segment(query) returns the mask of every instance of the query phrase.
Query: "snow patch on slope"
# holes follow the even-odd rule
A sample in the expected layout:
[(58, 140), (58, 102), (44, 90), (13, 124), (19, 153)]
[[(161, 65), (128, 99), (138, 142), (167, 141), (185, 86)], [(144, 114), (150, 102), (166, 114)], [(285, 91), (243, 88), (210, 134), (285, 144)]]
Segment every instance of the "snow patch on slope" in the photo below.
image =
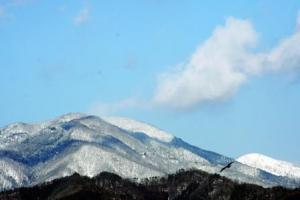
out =
[(162, 173), (152, 170), (137, 163), (133, 161), (127, 159), (111, 151), (91, 145), (81, 145), (68, 153), (68, 157), (63, 155), (56, 158), (47, 163), (47, 167), (43, 164), (37, 167), (36, 171), (43, 172), (38, 175), (41, 177), (38, 182), (50, 181), (54, 179), (62, 177), (69, 176), (76, 172), (82, 175), (91, 177), (96, 176), (99, 172), (103, 171), (107, 171), (115, 173), (128, 178), (134, 178), (138, 173), (142, 177), (160, 176)]
[(25, 167), (18, 163), (10, 159), (6, 158), (0, 158), (0, 188), (5, 189), (9, 189), (13, 187), (21, 186), (24, 184), (28, 183), (29, 181), (28, 177), (26, 175), (27, 171)]
[(140, 132), (145, 134), (149, 136), (150, 137), (155, 138), (162, 141), (167, 142), (171, 142), (174, 137), (170, 134), (157, 128), (142, 122), (126, 118), (118, 117), (105, 117), (101, 119), (103, 119), (109, 123), (110, 123), (118, 127), (126, 130), (132, 132)]
[(268, 172), (279, 176), (286, 176), (292, 178), (300, 178), (300, 167), (288, 162), (274, 159), (270, 157), (260, 154), (254, 153), (250, 153), (252, 154), (247, 154), (242, 156), (235, 160), (237, 160), (237, 161), (252, 167), (254, 167)]

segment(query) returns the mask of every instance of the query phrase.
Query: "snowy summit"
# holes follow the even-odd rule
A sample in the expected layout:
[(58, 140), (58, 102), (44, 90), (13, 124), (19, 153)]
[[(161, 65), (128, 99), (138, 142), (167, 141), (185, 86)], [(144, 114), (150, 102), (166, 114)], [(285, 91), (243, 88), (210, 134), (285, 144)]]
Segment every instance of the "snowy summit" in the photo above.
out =
[(155, 127), (139, 121), (127, 118), (121, 117), (103, 117), (104, 120), (112, 124), (128, 131), (134, 132), (138, 132), (143, 133), (149, 136), (150, 137), (155, 138), (162, 141), (167, 142), (171, 142), (174, 137), (170, 134)]
[(293, 178), (300, 178), (300, 166), (284, 161), (274, 159), (270, 157), (261, 154), (255, 153), (250, 153), (252, 154), (247, 154), (240, 157), (236, 160), (238, 161), (249, 166), (257, 168), (271, 173), (280, 176), (285, 176)]

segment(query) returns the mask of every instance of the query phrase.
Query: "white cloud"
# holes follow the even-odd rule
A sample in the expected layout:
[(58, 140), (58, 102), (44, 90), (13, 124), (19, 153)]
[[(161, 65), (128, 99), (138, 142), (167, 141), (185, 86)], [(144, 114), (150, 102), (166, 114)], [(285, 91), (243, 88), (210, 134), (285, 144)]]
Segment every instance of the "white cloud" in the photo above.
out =
[[(157, 104), (177, 109), (188, 109), (207, 101), (216, 101), (225, 99), (234, 95), (241, 85), (251, 76), (270, 72), (293, 71), (300, 69), (300, 33), (299, 29), (291, 36), (283, 40), (276, 46), (268, 52), (254, 52), (258, 38), (258, 34), (253, 27), (250, 21), (237, 19), (229, 17), (223, 26), (218, 26), (207, 40), (201, 44), (189, 60), (180, 67), (164, 73), (160, 75), (157, 88), (153, 100)], [(298, 17), (298, 24), (300, 17)]]
[[(200, 102), (226, 98), (227, 97), (233, 95), (239, 87), (247, 78), (243, 72), (241, 65), (243, 65), (248, 57), (250, 47), (255, 46), (257, 39), (257, 35), (250, 22), (244, 20), (240, 20), (232, 18), (228, 18), (224, 26), (220, 26), (216, 28), (211, 37), (202, 44), (191, 57), (188, 62), (184, 64), (180, 70), (165, 73), (160, 79), (157, 91), (154, 98), (155, 102), (177, 108), (184, 108), (196, 105)], [(247, 68), (251, 68), (251, 64), (247, 64)]]
[[(278, 46), (273, 49), (268, 55), (267, 53), (265, 60), (266, 70), (278, 72), (279, 71), (289, 71), (293, 72), (299, 70), (300, 68), (300, 30), (296, 32), (296, 33), (280, 42)], [(261, 67), (264, 68), (263, 64)]]
[[(157, 87), (152, 100), (147, 102), (143, 102), (138, 98), (130, 98), (113, 103), (98, 103), (91, 107), (90, 112), (94, 114), (103, 115), (109, 115), (119, 113), (120, 111), (132, 109), (148, 109), (157, 106), (161, 106), (174, 109), (184, 110), (193, 108), (205, 102), (216, 101), (220, 101), (232, 97), (247, 80), (252, 76), (261, 75), (272, 73), (288, 72), (293, 74), (300, 74), (300, 29), (296, 28), (296, 32), (281, 41), (268, 51), (262, 52), (257, 51), (256, 46), (259, 34), (255, 30), (250, 21), (238, 19), (231, 17), (226, 20), (224, 25), (216, 27), (211, 36), (199, 46), (186, 63), (181, 64), (174, 67), (170, 70), (160, 74)], [(299, 27), (300, 15), (297, 20), (297, 27)]]
[(82, 25), (88, 22), (88, 21), (90, 17), (90, 9), (86, 7), (82, 9), (81, 9), (77, 15), (75, 16), (74, 20), (74, 24), (77, 25)]

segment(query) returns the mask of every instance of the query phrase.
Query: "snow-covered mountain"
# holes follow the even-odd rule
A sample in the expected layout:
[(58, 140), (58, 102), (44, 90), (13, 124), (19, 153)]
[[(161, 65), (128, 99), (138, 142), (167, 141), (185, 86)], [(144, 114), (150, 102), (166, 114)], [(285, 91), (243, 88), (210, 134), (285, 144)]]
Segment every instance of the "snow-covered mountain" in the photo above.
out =
[(170, 134), (155, 127), (142, 122), (141, 122), (131, 119), (119, 117), (105, 117), (101, 119), (103, 119), (108, 122), (114, 125), (131, 132), (141, 132), (149, 136), (150, 137), (155, 138), (162, 141), (166, 142), (170, 142), (175, 137)]
[[(29, 186), (76, 173), (92, 177), (103, 171), (108, 171), (130, 178), (140, 178), (154, 176), (163, 176), (183, 168), (197, 168), (210, 173), (219, 173), (220, 169), (234, 159), (193, 146), (174, 136), (150, 125), (126, 118), (102, 118), (95, 116), (75, 113), (62, 116), (56, 119), (37, 124), (15, 123), (0, 129), (0, 190), (22, 186)], [(279, 176), (236, 162), (221, 175), (243, 182), (253, 183), (266, 186), (282, 185), (288, 187), (295, 187), (300, 185), (300, 179)]]
[(238, 161), (249, 166), (260, 169), (279, 176), (286, 176), (292, 178), (299, 178), (300, 180), (300, 166), (284, 161), (274, 159), (270, 157), (261, 154), (255, 153), (250, 153), (252, 154), (247, 154), (240, 157), (236, 160)]

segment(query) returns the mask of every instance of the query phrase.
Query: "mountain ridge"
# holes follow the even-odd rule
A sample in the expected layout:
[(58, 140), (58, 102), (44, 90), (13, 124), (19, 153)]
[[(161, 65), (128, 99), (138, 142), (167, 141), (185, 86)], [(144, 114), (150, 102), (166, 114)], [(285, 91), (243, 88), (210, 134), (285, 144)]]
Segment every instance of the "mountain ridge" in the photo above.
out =
[(236, 159), (238, 161), (249, 166), (257, 168), (271, 173), (280, 176), (284, 176), (300, 178), (300, 166), (297, 165), (286, 161), (278, 160), (262, 154), (256, 153), (252, 153), (244, 155)]
[[(129, 178), (142, 178), (156, 176), (161, 176), (172, 173), (182, 168), (186, 169), (195, 168), (203, 170), (209, 173), (219, 173), (219, 170), (234, 159), (222, 155), (214, 152), (205, 150), (189, 144), (185, 142), (181, 139), (173, 136), (171, 141), (166, 141), (165, 137), (161, 140), (154, 134), (155, 138), (149, 136), (154, 135), (148, 132), (150, 125), (146, 124), (144, 130), (142, 130), (142, 122), (138, 122), (139, 128), (138, 132), (133, 131), (110, 123), (99, 117), (85, 114), (71, 113), (45, 122), (33, 124), (20, 123), (9, 125), (0, 129), (0, 148), (1, 162), (4, 167), (0, 173), (0, 190), (33, 185), (70, 175), (76, 172), (84, 176), (92, 177), (103, 171), (108, 171)], [(279, 176), (236, 162), (232, 166), (222, 174), (232, 179), (242, 182), (252, 183), (268, 187), (279, 185), (287, 187), (296, 187), (300, 185), (300, 180)], [(7, 175), (4, 171), (11, 170), (11, 174)], [(158, 130), (154, 126), (151, 130)], [(166, 135), (170, 138), (169, 134)]]

